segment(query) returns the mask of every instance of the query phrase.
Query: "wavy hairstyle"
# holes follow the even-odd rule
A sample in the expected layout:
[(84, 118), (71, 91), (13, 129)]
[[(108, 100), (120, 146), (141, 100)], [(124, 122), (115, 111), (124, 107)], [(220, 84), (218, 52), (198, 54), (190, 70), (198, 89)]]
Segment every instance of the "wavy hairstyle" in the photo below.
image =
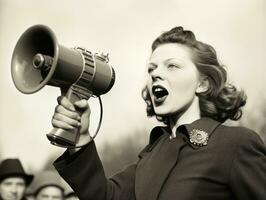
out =
[[(209, 83), (208, 90), (202, 93), (198, 93), (200, 110), (201, 117), (209, 117), (223, 123), (226, 119), (236, 120), (240, 119), (242, 115), (241, 107), (245, 105), (247, 98), (243, 90), (238, 91), (234, 85), (227, 83), (227, 73), (223, 65), (219, 63), (215, 49), (211, 46), (205, 43), (196, 40), (194, 33), (179, 26), (174, 28), (169, 31), (165, 32), (155, 39), (152, 45), (152, 52), (159, 46), (163, 44), (170, 43), (176, 43), (184, 45), (188, 47), (192, 50), (192, 60), (195, 65), (200, 73), (206, 76)], [(145, 101), (147, 105), (146, 110), (148, 116), (155, 116), (160, 121), (167, 123), (167, 117), (156, 116), (147, 87), (146, 85), (142, 91), (142, 96)]]

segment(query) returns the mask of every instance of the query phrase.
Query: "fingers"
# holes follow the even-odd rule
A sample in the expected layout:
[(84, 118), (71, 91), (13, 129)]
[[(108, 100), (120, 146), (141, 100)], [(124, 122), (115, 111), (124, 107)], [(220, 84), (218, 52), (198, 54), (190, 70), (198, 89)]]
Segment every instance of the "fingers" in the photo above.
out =
[(89, 106), (86, 100), (84, 99), (81, 100), (74, 103), (75, 106), (81, 109), (85, 109), (89, 107)]
[(78, 101), (74, 103), (74, 106), (78, 108), (79, 110), (83, 110), (83, 114), (87, 116), (89, 116), (91, 112), (88, 102), (84, 99), (79, 101)]
[(57, 105), (55, 109), (55, 114), (58, 113), (66, 116), (67, 117), (77, 120), (80, 120), (80, 116), (79, 116), (78, 112), (74, 111), (71, 111), (67, 109), (63, 106), (61, 105)]
[[(61, 122), (65, 122), (63, 123), (69, 125), (68, 126), (68, 128), (74, 128), (74, 127), (78, 128), (81, 124), (79, 120), (76, 120), (68, 117), (64, 115), (59, 113), (55, 113), (53, 117), (53, 120), (55, 120), (55, 122), (56, 124), (61, 121)], [(60, 124), (61, 126), (62, 124), (62, 123)], [(51, 122), (53, 123), (53, 121)], [(65, 124), (64, 126), (66, 126)]]
[(53, 118), (52, 121), (52, 123), (53, 127), (58, 128), (60, 128), (68, 130), (70, 130), (76, 128), (68, 124), (63, 121), (60, 121)]
[(75, 108), (73, 104), (64, 96), (60, 96), (57, 98), (58, 104), (59, 104), (65, 108), (71, 111), (75, 111)]
[[(67, 110), (72, 112), (76, 111), (75, 107), (79, 108), (80, 110), (84, 110), (84, 111), (88, 110), (90, 114), (90, 109), (88, 103), (85, 99), (83, 99), (74, 103), (74, 105), (65, 97), (63, 96), (58, 97), (57, 99), (59, 106), (59, 107), (55, 109), (60, 109), (59, 113), (62, 109), (60, 106), (60, 105), (64, 107)], [(71, 115), (69, 111), (68, 113)], [(69, 117), (71, 117), (70, 115)]]
[(64, 96), (60, 96), (57, 100), (59, 105), (56, 106), (54, 114), (52, 121), (52, 125), (57, 128), (69, 129), (80, 128), (80, 132), (86, 132), (89, 126), (89, 121), (90, 109), (88, 103), (85, 99), (78, 101), (73, 104), (65, 97)]

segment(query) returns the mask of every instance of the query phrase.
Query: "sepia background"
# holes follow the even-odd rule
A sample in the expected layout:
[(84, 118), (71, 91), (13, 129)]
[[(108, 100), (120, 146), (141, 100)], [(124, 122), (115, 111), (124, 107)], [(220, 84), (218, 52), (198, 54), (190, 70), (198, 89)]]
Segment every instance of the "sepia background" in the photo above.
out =
[[(245, 90), (248, 96), (248, 101), (241, 121), (231, 125), (243, 125), (257, 131), (266, 142), (266, 83), (265, 79), (266, 35), (266, 1), (262, 0), (162, 0), (74, 0), (47, 0), (43, 1), (37, 0), (20, 1), (16, 0), (0, 0), (0, 83), (1, 87), (0, 110), (0, 160), (9, 157), (19, 157), (28, 172), (35, 173), (43, 169), (52, 168), (51, 162), (65, 150), (50, 144), (45, 135), (52, 128), (51, 120), (56, 103), (56, 99), (60, 94), (60, 89), (47, 86), (40, 91), (31, 95), (22, 94), (15, 87), (12, 81), (10, 66), (13, 49), (20, 35), (29, 27), (36, 24), (44, 24), (50, 27), (55, 33), (60, 44), (69, 47), (82, 46), (94, 52), (109, 52), (110, 61), (116, 72), (116, 83), (110, 92), (102, 97), (104, 109), (104, 116), (103, 123), (96, 141), (100, 155), (108, 175), (121, 168), (126, 164), (135, 160), (138, 153), (147, 142), (150, 129), (157, 124), (156, 120), (146, 118), (145, 105), (141, 97), (141, 90), (145, 82), (145, 66), (150, 53), (150, 46), (152, 42), (159, 34), (175, 26), (181, 25), (186, 29), (192, 30), (198, 39), (214, 46), (222, 63), (227, 66), (230, 82)], [(94, 133), (99, 117), (99, 106), (96, 99), (91, 99), (92, 116), (91, 120), (92, 126), (90, 131)]]

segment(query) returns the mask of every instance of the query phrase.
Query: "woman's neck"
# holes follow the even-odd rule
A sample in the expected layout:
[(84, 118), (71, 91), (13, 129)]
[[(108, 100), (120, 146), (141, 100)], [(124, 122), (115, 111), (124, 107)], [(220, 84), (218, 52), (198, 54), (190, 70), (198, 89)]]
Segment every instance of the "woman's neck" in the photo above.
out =
[(176, 137), (176, 130), (179, 126), (183, 124), (187, 124), (191, 123), (196, 120), (200, 119), (200, 110), (198, 97), (195, 97), (192, 102), (183, 112), (177, 113), (174, 114), (169, 117), (169, 123), (172, 134), (171, 135), (172, 138)]

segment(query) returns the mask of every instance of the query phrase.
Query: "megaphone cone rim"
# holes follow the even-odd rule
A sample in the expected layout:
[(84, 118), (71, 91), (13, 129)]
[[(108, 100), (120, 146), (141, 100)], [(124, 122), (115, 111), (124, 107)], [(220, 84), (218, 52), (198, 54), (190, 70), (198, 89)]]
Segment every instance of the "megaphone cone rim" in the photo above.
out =
[[(11, 71), (12, 79), (16, 88), (21, 92), (25, 94), (31, 94), (36, 92), (42, 89), (49, 81), (52, 77), (54, 73), (58, 59), (59, 53), (59, 48), (57, 39), (55, 34), (50, 27), (47, 26), (42, 24), (39, 24), (29, 27), (27, 30), (22, 33), (18, 40), (16, 44), (12, 55), (11, 66)], [(14, 71), (13, 63), (16, 49), (19, 44), (25, 35), (36, 29), (42, 29), (48, 32), (53, 40), (54, 53), (53, 58), (53, 63), (51, 68), (48, 74), (42, 82), (38, 85), (37, 86), (27, 90), (25, 89), (23, 90), (17, 82), (14, 75), (15, 74)]]

